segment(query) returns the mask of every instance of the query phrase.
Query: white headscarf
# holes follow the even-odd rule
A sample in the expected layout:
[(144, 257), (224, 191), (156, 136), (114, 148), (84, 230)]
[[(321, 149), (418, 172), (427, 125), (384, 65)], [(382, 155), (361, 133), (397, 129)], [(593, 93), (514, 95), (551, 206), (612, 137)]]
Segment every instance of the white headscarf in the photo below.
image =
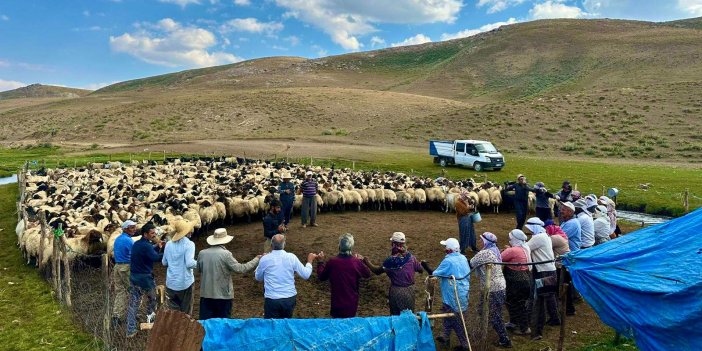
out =
[(531, 251), (529, 247), (526, 242), (527, 238), (526, 234), (521, 230), (517, 229), (513, 229), (509, 234), (509, 240), (510, 246), (515, 247), (521, 247), (525, 252), (527, 260), (527, 264), (531, 262)]
[(544, 222), (542, 221), (537, 217), (533, 217), (528, 219), (526, 224), (524, 225), (535, 235), (547, 232), (546, 231), (544, 227)]

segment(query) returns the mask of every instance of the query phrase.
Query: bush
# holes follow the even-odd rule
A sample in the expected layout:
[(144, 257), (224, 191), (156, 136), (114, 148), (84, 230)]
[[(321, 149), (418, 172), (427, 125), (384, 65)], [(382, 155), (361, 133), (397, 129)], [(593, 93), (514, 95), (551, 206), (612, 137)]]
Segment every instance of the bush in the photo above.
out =
[(333, 132), (329, 129), (322, 131), (322, 133), (320, 134), (325, 135), (333, 135)]

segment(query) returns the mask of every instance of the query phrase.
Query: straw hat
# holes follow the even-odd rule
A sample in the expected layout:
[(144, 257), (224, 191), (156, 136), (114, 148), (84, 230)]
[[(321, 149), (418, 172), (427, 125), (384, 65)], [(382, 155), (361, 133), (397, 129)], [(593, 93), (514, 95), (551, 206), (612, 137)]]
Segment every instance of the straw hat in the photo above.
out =
[(228, 235), (226, 229), (224, 228), (219, 228), (215, 230), (213, 235), (207, 237), (207, 243), (212, 246), (217, 245), (223, 245), (228, 243), (232, 241), (233, 240), (233, 236)]
[(283, 174), (282, 172), (281, 179), (291, 179), (293, 178), (289, 172), (284, 172)]
[(186, 228), (189, 226), (184, 226), (182, 227), (178, 227), (175, 234), (174, 234), (170, 240), (174, 242), (178, 241), (189, 234), (190, 234), (190, 229), (192, 228)]

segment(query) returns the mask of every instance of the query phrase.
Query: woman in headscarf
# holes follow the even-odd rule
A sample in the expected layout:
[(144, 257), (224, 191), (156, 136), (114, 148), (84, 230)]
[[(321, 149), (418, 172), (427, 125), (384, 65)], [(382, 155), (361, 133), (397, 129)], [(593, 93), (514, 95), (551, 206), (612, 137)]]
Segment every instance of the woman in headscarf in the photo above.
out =
[(607, 216), (607, 208), (602, 205), (597, 206), (593, 215), (594, 221), (595, 241), (595, 245), (598, 245), (610, 240), (611, 235), (614, 233), (610, 231), (610, 224), (609, 219)]
[(598, 204), (606, 206), (607, 210), (607, 216), (609, 220), (610, 226), (610, 231), (614, 236), (611, 238), (615, 238), (619, 233), (619, 229), (617, 225), (617, 219), (616, 204), (613, 200), (606, 196), (601, 196), (598, 200)]
[[(502, 306), (504, 305), (506, 296), (506, 285), (502, 270), (498, 267), (493, 267), (491, 271), (489, 294), (489, 319), (490, 323), (499, 336), (498, 346), (511, 348), (512, 344), (502, 319)], [(478, 274), (481, 280), (481, 288), (485, 290), (486, 284), (486, 264), (502, 262), (501, 254), (497, 246), (497, 237), (489, 231), (481, 235), (483, 247), (470, 261), (470, 265), (471, 269), (478, 267)], [(478, 310), (482, 314), (482, 299)]]
[[(510, 323), (507, 324), (507, 328), (512, 329), (519, 328), (513, 332), (517, 335), (528, 335), (532, 332), (529, 326), (529, 313), (527, 306), (531, 290), (531, 281), (530, 266), (526, 266), (506, 265), (503, 272), (506, 283), (506, 303), (510, 318)], [(501, 254), (502, 262), (509, 263), (525, 264), (531, 262), (531, 251), (526, 243), (527, 239), (526, 235), (522, 230), (514, 229), (509, 234), (509, 247), (504, 250)]]
[(467, 247), (470, 247), (473, 252), (478, 252), (478, 249), (476, 245), (476, 239), (472, 216), (475, 210), (475, 204), (474, 200), (466, 189), (462, 189), (458, 199), (456, 202), (455, 206), (459, 229), (459, 236), (460, 250), (462, 254), (466, 254)]
[(390, 256), (386, 258), (381, 267), (378, 267), (372, 264), (366, 256), (363, 261), (370, 270), (377, 275), (386, 273), (390, 279), (391, 284), (388, 295), (390, 312), (393, 315), (398, 315), (404, 310), (408, 309), (414, 311), (415, 305), (415, 290), (414, 285), (415, 281), (414, 274), (424, 272), (420, 262), (407, 248), (405, 234), (401, 232), (395, 232), (390, 239), (392, 248)]

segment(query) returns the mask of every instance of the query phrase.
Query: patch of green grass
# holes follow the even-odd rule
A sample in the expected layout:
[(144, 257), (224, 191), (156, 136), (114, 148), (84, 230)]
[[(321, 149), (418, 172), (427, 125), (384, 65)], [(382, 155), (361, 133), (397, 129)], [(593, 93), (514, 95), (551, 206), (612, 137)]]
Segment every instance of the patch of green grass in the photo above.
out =
[(33, 266), (27, 266), (16, 245), (16, 236), (13, 231), (16, 225), (15, 204), (18, 194), (17, 185), (0, 186), (0, 258), (0, 323), (0, 344), (3, 350), (96, 350), (100, 349), (91, 336), (75, 326), (68, 311), (57, 303), (47, 282), (41, 277)]

